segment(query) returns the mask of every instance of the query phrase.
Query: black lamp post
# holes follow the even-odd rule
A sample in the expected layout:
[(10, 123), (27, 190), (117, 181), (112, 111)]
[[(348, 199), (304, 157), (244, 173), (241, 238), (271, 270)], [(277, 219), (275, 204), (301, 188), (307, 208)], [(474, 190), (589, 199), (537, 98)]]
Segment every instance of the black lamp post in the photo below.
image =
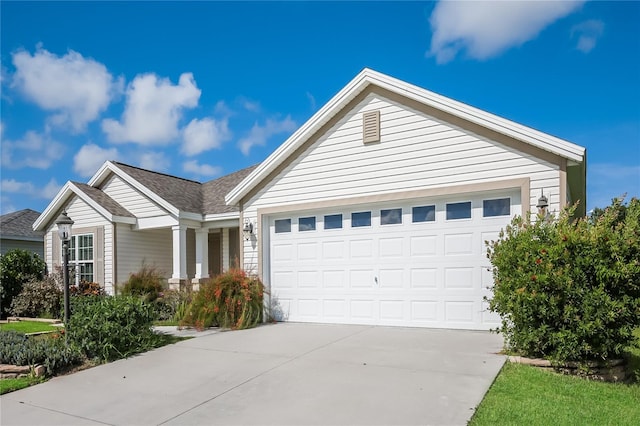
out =
[(69, 315), (70, 308), (69, 307), (69, 271), (68, 267), (69, 261), (69, 243), (71, 236), (71, 230), (74, 223), (69, 217), (65, 211), (63, 211), (56, 221), (59, 236), (63, 244), (63, 267), (64, 289), (64, 323), (65, 327), (68, 327)]

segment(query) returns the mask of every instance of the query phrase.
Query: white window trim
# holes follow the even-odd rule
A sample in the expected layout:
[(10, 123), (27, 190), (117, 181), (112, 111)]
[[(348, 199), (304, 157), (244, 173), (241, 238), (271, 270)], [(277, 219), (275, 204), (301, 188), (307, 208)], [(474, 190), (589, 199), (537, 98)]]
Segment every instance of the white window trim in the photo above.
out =
[[(75, 285), (79, 287), (80, 281), (80, 265), (83, 264), (89, 264), (89, 263), (93, 265), (92, 278), (91, 282), (94, 282), (96, 273), (95, 268), (95, 247), (96, 239), (95, 234), (90, 232), (85, 233), (75, 234), (70, 238), (72, 242), (75, 238), (76, 243), (74, 248), (75, 252), (74, 251), (73, 256), (75, 260), (70, 260), (70, 264), (74, 265), (75, 273)], [(89, 234), (92, 238), (91, 255), (91, 260), (79, 260), (79, 246), (77, 243), (79, 237), (85, 236), (89, 236)], [(71, 251), (71, 243), (69, 250)], [(69, 257), (71, 258), (71, 252)]]

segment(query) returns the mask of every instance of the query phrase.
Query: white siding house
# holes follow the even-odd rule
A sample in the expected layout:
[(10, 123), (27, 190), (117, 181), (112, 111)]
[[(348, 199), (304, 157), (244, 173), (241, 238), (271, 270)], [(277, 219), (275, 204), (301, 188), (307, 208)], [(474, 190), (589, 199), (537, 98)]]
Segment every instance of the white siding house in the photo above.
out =
[(495, 326), (499, 319), (489, 313), (484, 298), (491, 297), (492, 280), (484, 242), (495, 238), (514, 216), (534, 211), (543, 193), (548, 200), (548, 210), (553, 213), (580, 199), (578, 214), (584, 214), (586, 187), (586, 151), (582, 147), (447, 98), (366, 68), (275, 150), (263, 163), (208, 182), (200, 183), (115, 162), (106, 162), (87, 184), (68, 182), (33, 226), (45, 232), (46, 260), (50, 268), (60, 263), (60, 242), (55, 233), (55, 219), (65, 209), (74, 221), (74, 236), (92, 235), (81, 242), (92, 245), (93, 277), (110, 291), (145, 263), (159, 268), (173, 286), (199, 282), (236, 264), (261, 278), (283, 318), (293, 321), (391, 325), (484, 330)]
[(366, 68), (225, 197), (228, 203), (241, 205), (242, 220), (255, 228), (254, 236), (243, 244), (243, 267), (260, 275), (279, 304), (284, 316), (292, 321), (373, 324), (476, 329), (494, 328), (499, 319), (488, 313), (483, 297), (490, 297), (492, 281), (484, 241), (496, 238), (499, 232), (514, 216), (534, 211), (542, 193), (549, 199), (549, 210), (556, 213), (569, 202), (585, 201), (585, 152), (583, 148), (435, 94)]

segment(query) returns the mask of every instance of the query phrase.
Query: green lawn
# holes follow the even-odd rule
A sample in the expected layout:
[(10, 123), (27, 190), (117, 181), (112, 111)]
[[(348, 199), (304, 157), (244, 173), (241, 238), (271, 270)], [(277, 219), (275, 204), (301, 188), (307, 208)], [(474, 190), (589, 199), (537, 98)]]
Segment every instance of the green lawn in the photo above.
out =
[(0, 394), (4, 394), (10, 392), (25, 388), (30, 386), (44, 381), (45, 379), (41, 377), (23, 377), (25, 378), (5, 379), (0, 380)]
[[(606, 383), (586, 380), (578, 377), (566, 376), (524, 365), (512, 364), (507, 362), (477, 410), (470, 423), (471, 426), (495, 425), (637, 425), (640, 418), (640, 383), (630, 384)], [(640, 379), (640, 329), (635, 332), (637, 337), (636, 345), (628, 349), (629, 370)]]
[(41, 332), (56, 331), (60, 330), (60, 327), (53, 326), (49, 323), (45, 322), (31, 321), (18, 321), (4, 324), (0, 324), (0, 330), (6, 331), (11, 330), (16, 331), (22, 333), (30, 333)]

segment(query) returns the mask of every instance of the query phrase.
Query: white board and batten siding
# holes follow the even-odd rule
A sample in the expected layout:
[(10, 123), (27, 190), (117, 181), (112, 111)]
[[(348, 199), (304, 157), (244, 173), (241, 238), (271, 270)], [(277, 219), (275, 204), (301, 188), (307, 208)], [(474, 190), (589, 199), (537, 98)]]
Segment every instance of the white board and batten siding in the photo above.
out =
[[(276, 177), (243, 205), (243, 217), (256, 222), (258, 209), (288, 204), (298, 204), (423, 189), (523, 178), (530, 178), (529, 208), (533, 212), (542, 188), (549, 199), (550, 211), (560, 210), (560, 189), (559, 166), (445, 123), (374, 93), (368, 96), (340, 120), (301, 155), (295, 159)], [(381, 142), (364, 145), (362, 139), (362, 112), (379, 109)], [(244, 248), (245, 267), (257, 270), (257, 264), (246, 264), (253, 259), (257, 261), (257, 249), (245, 241)]]
[(145, 218), (163, 216), (169, 213), (118, 176), (114, 174), (101, 187), (102, 191), (138, 218)]
[[(102, 229), (102, 248), (104, 270), (103, 274), (103, 284), (106, 292), (111, 294), (113, 291), (113, 228), (110, 222), (90, 206), (78, 197), (74, 197), (66, 208), (67, 214), (74, 222), (71, 233), (76, 234), (83, 229), (92, 230)], [(54, 252), (61, 253), (53, 247), (54, 243), (61, 241), (53, 235), (57, 232), (57, 226), (53, 223), (47, 230), (45, 239), (46, 249), (46, 256), (47, 266), (49, 271), (54, 271)], [(97, 269), (98, 244), (99, 240), (94, 232), (94, 274), (98, 274)]]

